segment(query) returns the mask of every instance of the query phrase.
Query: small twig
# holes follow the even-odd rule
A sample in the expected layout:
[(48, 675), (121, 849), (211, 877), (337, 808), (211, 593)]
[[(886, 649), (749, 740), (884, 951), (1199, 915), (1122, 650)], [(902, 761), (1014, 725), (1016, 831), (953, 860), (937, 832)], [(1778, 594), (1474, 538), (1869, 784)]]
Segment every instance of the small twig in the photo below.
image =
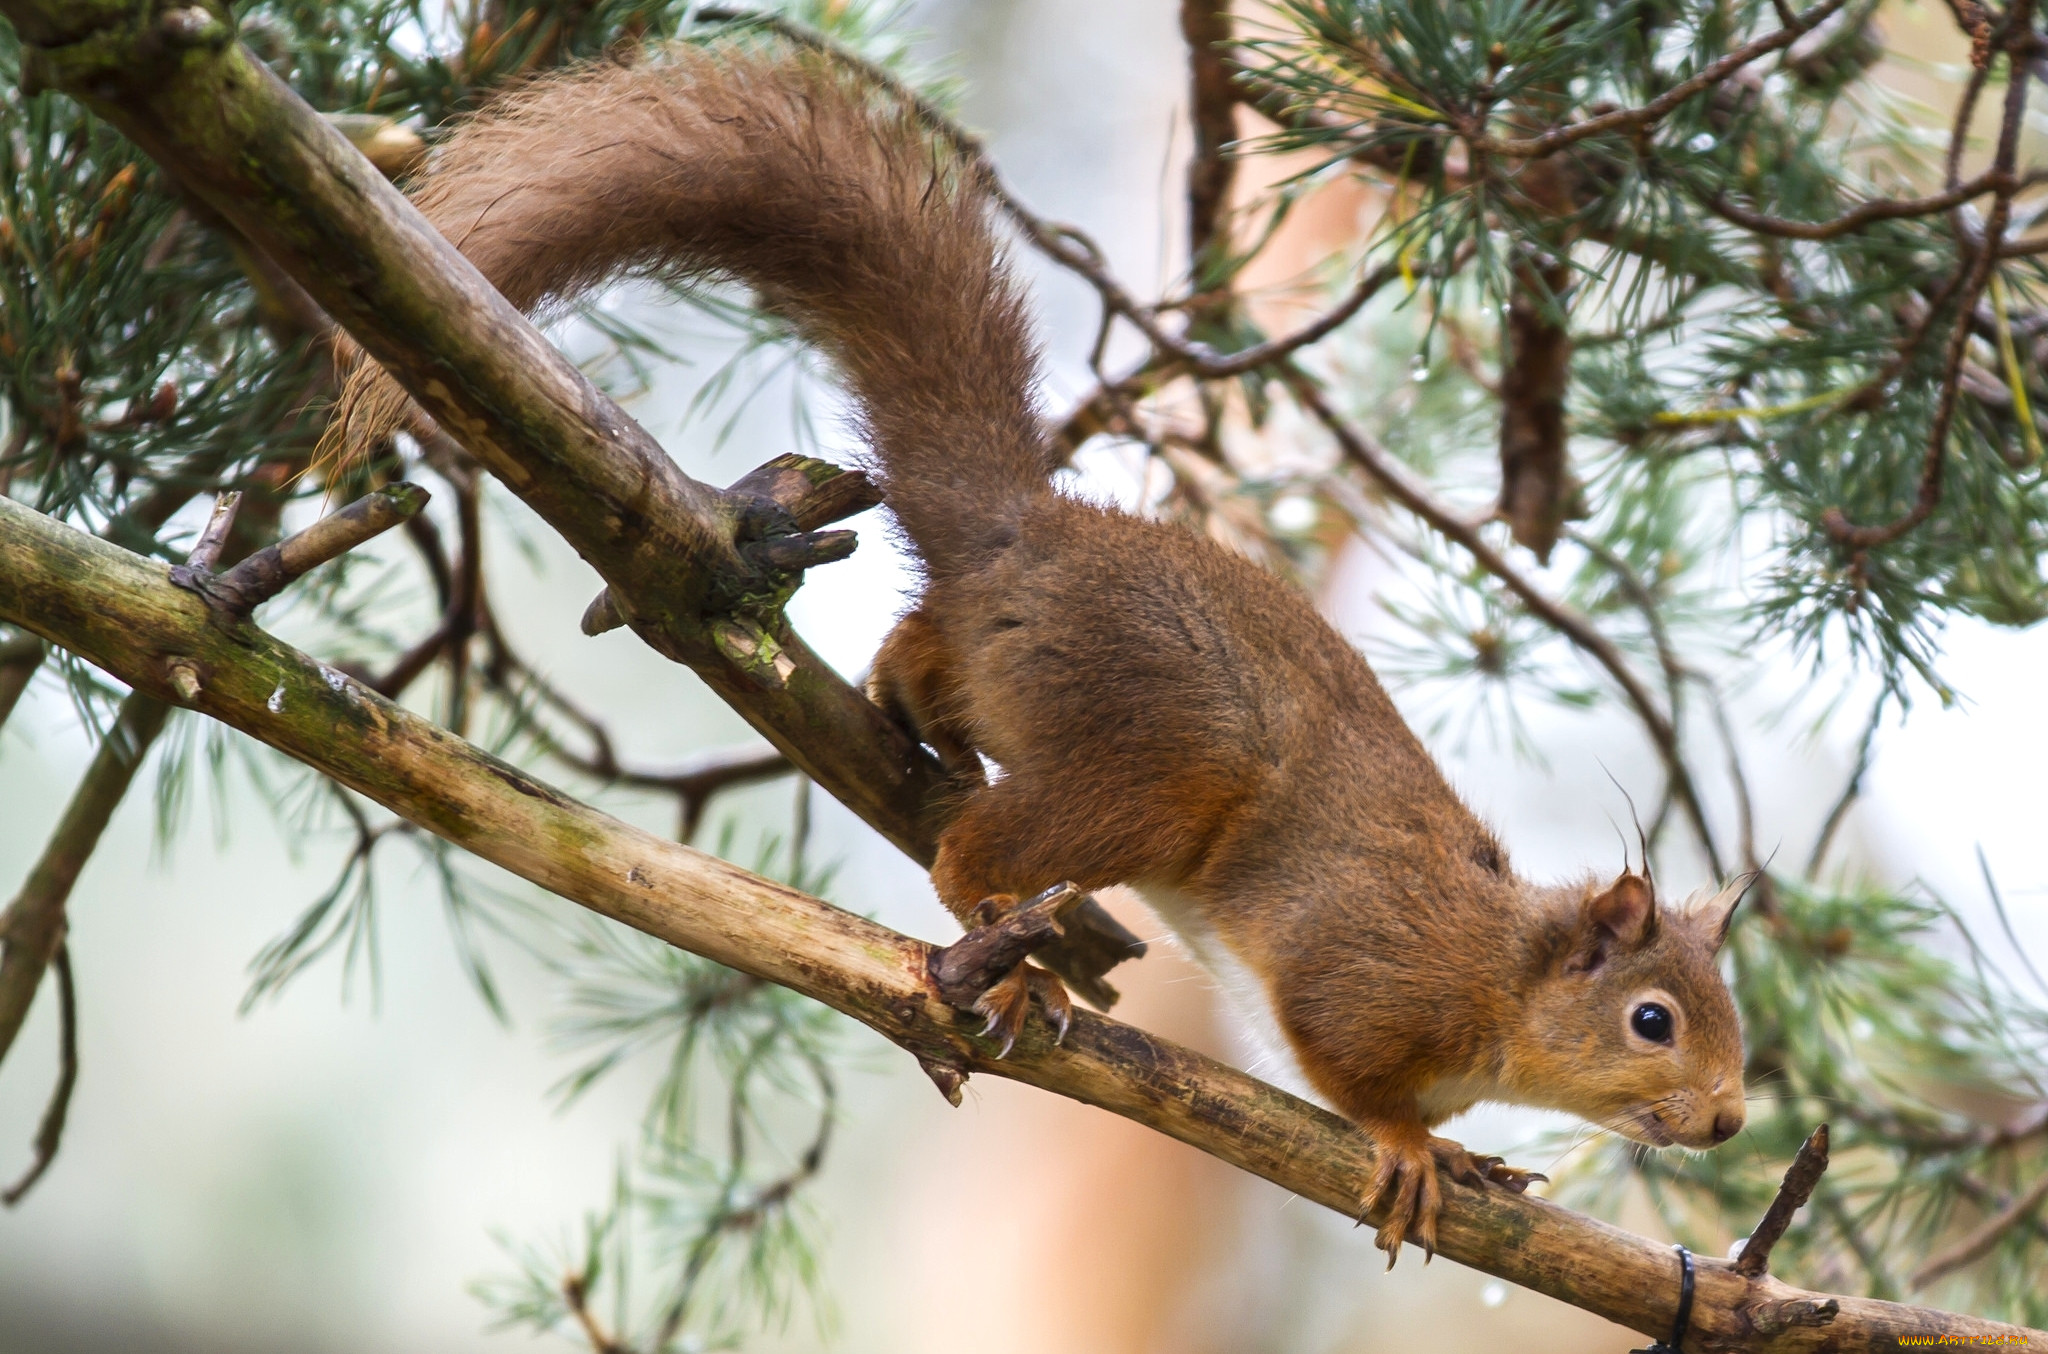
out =
[(1760, 896), (1768, 899), (1771, 895), (1770, 885), (1756, 848), (1754, 803), (1731, 721), (1719, 688), (1703, 674), (1694, 674), (1694, 679), (1705, 690), (1718, 732), (1724, 745), (1730, 782), (1736, 798), (1739, 846), (1743, 868), (1755, 875)]
[(4, 1059), (17, 1035), (45, 971), (63, 940), (69, 896), (134, 776), (163, 727), (170, 706), (145, 690), (130, 691), (19, 891), (0, 914), (0, 1061)]
[(1810, 881), (1817, 876), (1835, 837), (1851, 808), (1862, 792), (1862, 785), (1871, 763), (1875, 736), (1890, 694), (1888, 690), (1879, 694), (1859, 738), (1854, 764), (1843, 789), (1831, 808), (1816, 838), (1804, 871), (1805, 877)]
[(1753, 1279), (1767, 1273), (1770, 1254), (1789, 1226), (1797, 1210), (1805, 1204), (1828, 1166), (1829, 1152), (1829, 1126), (1824, 1123), (1816, 1127), (1800, 1148), (1784, 1177), (1777, 1195), (1734, 1262), (1737, 1273)]
[(225, 547), (242, 499), (241, 491), (227, 491), (218, 495), (208, 521), (199, 538), (188, 554), (185, 567), (198, 572), (209, 573), (215, 568)]
[[(1204, 345), (1174, 341), (1165, 348), (1188, 374), (1211, 380), (1232, 377), (1274, 364), (1329, 335), (1357, 314), (1375, 295), (1402, 272), (1398, 260), (1388, 262), (1366, 273), (1339, 304), (1323, 315), (1289, 334), (1228, 354), (1218, 354)], [(1460, 254), (1469, 259), (1469, 249)], [(1461, 264), (1454, 261), (1453, 270)]]
[(565, 1305), (581, 1327), (592, 1348), (593, 1354), (630, 1354), (629, 1348), (605, 1331), (597, 1316), (588, 1308), (587, 1278), (579, 1273), (572, 1273), (565, 1276), (560, 1287)]
[(2007, 1232), (2028, 1219), (2048, 1198), (2048, 1173), (2044, 1173), (2029, 1188), (2015, 1196), (2007, 1205), (1954, 1245), (1928, 1261), (1912, 1278), (1913, 1287), (1923, 1288), (1943, 1277), (1974, 1262), (1990, 1252)]
[(0, 728), (4, 726), (46, 656), (47, 647), (39, 637), (30, 635), (18, 637), (0, 644)]
[(238, 614), (246, 615), (313, 569), (361, 545), (417, 514), (430, 498), (425, 488), (402, 482), (376, 490), (286, 539), (256, 552), (210, 582), (210, 588)]
[(1036, 951), (1065, 934), (1066, 917), (1084, 896), (1074, 884), (1064, 883), (1048, 889), (962, 936), (959, 940), (932, 953), (928, 969), (937, 991), (949, 1005), (966, 1010), (991, 986)]
[(627, 767), (618, 762), (611, 737), (603, 724), (538, 675), (505, 642), (485, 611), (485, 630), (494, 658), (484, 669), (485, 679), (507, 696), (517, 698), (510, 685), (513, 678), (524, 684), (536, 697), (582, 729), (593, 745), (593, 753), (578, 753), (535, 718), (525, 728), (547, 756), (582, 773), (612, 784), (659, 791), (676, 796), (679, 812), (678, 840), (691, 840), (712, 797), (723, 790), (787, 775), (793, 766), (781, 752), (769, 747), (712, 750), (672, 770), (656, 771)]
[(34, 1159), (25, 1173), (0, 1196), (0, 1202), (11, 1208), (17, 1204), (49, 1168), (59, 1148), (78, 1071), (76, 1004), (74, 980), (66, 942), (60, 941), (51, 962), (58, 998), (60, 1063), (60, 1073), (33, 1143)]
[[(1960, 1192), (1982, 1207), (1993, 1209), (2002, 1209), (2009, 1200), (1994, 1192), (1981, 1181), (1965, 1172), (1956, 1176), (1956, 1185)], [(2017, 1224), (2026, 1228), (2038, 1241), (2048, 1242), (2048, 1222), (2036, 1215), (2028, 1215)]]

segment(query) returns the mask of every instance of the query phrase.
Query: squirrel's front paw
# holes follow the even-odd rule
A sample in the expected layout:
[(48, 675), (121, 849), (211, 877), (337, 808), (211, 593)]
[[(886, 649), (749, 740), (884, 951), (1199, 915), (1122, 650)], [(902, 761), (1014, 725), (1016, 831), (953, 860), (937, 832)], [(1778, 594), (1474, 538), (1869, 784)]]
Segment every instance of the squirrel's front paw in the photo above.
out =
[(1384, 1204), (1389, 1209), (1376, 1237), (1376, 1244), (1388, 1254), (1388, 1268), (1392, 1268), (1404, 1239), (1411, 1236), (1423, 1246), (1426, 1259), (1435, 1253), (1437, 1217), (1441, 1209), (1441, 1176), (1480, 1190), (1491, 1182), (1519, 1195), (1533, 1182), (1549, 1180), (1547, 1176), (1506, 1165), (1501, 1157), (1476, 1155), (1458, 1143), (1405, 1125), (1384, 1129), (1367, 1128), (1379, 1149), (1375, 1170), (1364, 1196), (1360, 1221), (1377, 1206)]

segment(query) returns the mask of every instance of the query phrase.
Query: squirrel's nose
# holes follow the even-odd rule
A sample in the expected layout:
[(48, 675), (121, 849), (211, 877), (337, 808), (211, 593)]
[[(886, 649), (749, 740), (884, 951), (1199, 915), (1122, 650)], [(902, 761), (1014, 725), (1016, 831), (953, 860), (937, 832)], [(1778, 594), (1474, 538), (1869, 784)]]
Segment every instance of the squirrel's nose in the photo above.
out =
[(1716, 1115), (1713, 1130), (1714, 1141), (1717, 1145), (1730, 1139), (1740, 1131), (1745, 1121), (1745, 1114), (1741, 1109), (1723, 1111)]

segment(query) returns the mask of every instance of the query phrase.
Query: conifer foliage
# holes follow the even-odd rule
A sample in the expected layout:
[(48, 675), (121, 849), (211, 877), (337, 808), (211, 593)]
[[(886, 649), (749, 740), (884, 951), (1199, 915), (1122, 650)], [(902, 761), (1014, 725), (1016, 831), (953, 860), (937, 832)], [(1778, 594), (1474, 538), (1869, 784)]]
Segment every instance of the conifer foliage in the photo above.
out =
[[(1140, 297), (1082, 230), (1035, 215), (964, 127), (890, 12), (829, 0), (767, 13), (642, 0), (260, 2), (234, 6), (237, 37), (401, 182), (449, 122), (536, 71), (713, 37), (827, 50), (922, 116), (983, 174), (1019, 243), (1091, 285), (1101, 304), (1090, 391), (1048, 426), (1082, 460), (1115, 449), (1144, 468), (1148, 509), (1220, 536), (1312, 584), (1344, 541), (1362, 533), (1401, 565), (1385, 606), (1403, 634), (1371, 655), (1446, 747), (1487, 731), (1540, 758), (1523, 702), (1604, 708), (1639, 725), (1664, 783), (1643, 824), (1645, 854), (1672, 873), (1755, 875), (1730, 951), (1758, 1103), (1735, 1149), (1679, 1161), (1596, 1140), (1576, 1151), (1564, 1197), (1595, 1208), (1647, 1196), (1682, 1240), (1715, 1254), (1745, 1232), (1814, 1123), (1831, 1120), (1836, 1162), (1776, 1262), (1795, 1281), (2048, 1325), (2048, 989), (2010, 945), (1981, 946), (1939, 898), (1878, 888), (1830, 865), (1882, 721), (1927, 696), (1949, 701), (1939, 640), (1951, 616), (2026, 627), (2048, 616), (2042, 404), (2048, 401), (2048, 181), (2029, 93), (2048, 73), (2035, 0), (1815, 0), (1290, 0), (1233, 14), (1189, 0), (1184, 268), (1165, 296)], [(582, 789), (666, 798), (687, 841), (721, 789), (793, 775), (781, 755), (749, 749), (673, 770), (635, 765), (603, 718), (543, 677), (498, 624), (482, 525), (491, 484), (457, 444), (422, 428), (336, 485), (313, 462), (335, 384), (328, 319), (294, 282), (167, 173), (63, 94), (41, 90), (36, 60), (0, 25), (0, 493), (166, 561), (259, 550), (303, 503), (415, 478), (439, 499), (378, 567), (342, 558), (294, 595), (349, 674)], [(349, 842), (342, 874), (252, 965), (252, 1001), (328, 956), (374, 981), (380, 853), (415, 850), (441, 887), (455, 942), (484, 1001), (504, 1009), (487, 954), (516, 947), (562, 980), (564, 1034), (589, 1052), (564, 1095), (647, 1053), (666, 1069), (616, 1190), (564, 1251), (511, 1242), (515, 1273), (479, 1289), (502, 1317), (605, 1350), (667, 1351), (738, 1339), (797, 1300), (817, 1274), (803, 1189), (829, 1162), (836, 1079), (832, 1018), (799, 997), (624, 931), (480, 885), (445, 846), (339, 787), (0, 626), (0, 723), (29, 684), (63, 685), (104, 745), (42, 863), (0, 917), (0, 1056), (43, 980), (63, 989), (66, 1071), (13, 1202), (53, 1160), (79, 1062), (62, 919), (72, 881), (137, 767), (152, 758), (164, 832), (180, 833), (193, 787), (253, 775), (294, 829)], [(1783, 661), (1808, 665), (1822, 706), (1861, 716), (1858, 761), (1816, 840), (1765, 859), (1729, 692)], [(715, 413), (761, 397), (747, 376), (790, 354), (785, 326), (752, 298), (715, 290), (676, 297), (731, 327), (733, 359), (699, 397)], [(1365, 225), (1284, 288), (1247, 283), (1289, 248), (1298, 206), (1325, 192), (1373, 204)], [(791, 820), (746, 860), (814, 892), (830, 878), (807, 854), (808, 781)], [(663, 347), (601, 303), (577, 319), (609, 344), (605, 374), (644, 379)], [(196, 538), (208, 499), (245, 496), (233, 533)], [(420, 616), (387, 600), (408, 585), (433, 600)], [(1902, 37), (1950, 44), (1946, 66)]]

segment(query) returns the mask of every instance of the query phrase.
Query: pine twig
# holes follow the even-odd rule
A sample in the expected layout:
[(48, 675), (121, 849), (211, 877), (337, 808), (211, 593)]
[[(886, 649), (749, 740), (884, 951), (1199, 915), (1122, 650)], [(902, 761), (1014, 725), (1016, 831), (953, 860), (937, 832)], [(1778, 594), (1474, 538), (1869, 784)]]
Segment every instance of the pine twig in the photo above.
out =
[(0, 1059), (6, 1058), (48, 966), (63, 942), (66, 908), (72, 889), (168, 716), (169, 704), (155, 695), (138, 689), (126, 697), (52, 834), (14, 899), (0, 916)]
[(1888, 689), (1880, 694), (1863, 726), (1850, 774), (1817, 833), (1804, 873), (1809, 880), (1817, 877), (1839, 829), (1862, 792), (1864, 779), (1871, 765), (1875, 739), (1890, 693)]
[(2009, 1231), (2029, 1219), (2048, 1199), (2048, 1172), (2044, 1172), (2031, 1186), (2020, 1192), (2004, 1207), (1950, 1247), (1928, 1260), (1911, 1278), (1914, 1288), (1923, 1288), (1987, 1255)]
[(1913, 218), (1947, 212), (1983, 194), (2005, 190), (2018, 191), (2048, 179), (2048, 174), (2037, 170), (2015, 180), (1995, 168), (1943, 192), (1913, 199), (1875, 199), (1863, 202), (1837, 216), (1818, 222), (1797, 221), (1753, 211), (1718, 196), (1704, 200), (1708, 209), (1725, 220), (1757, 233), (1802, 240), (1827, 240), (1857, 231), (1876, 222)]
[(1309, 375), (1290, 365), (1282, 375), (1298, 402), (1328, 430), (1345, 456), (1405, 508), (1466, 551), (1481, 568), (1499, 580), (1535, 615), (1598, 663), (1616, 683), (1644, 725), (1700, 841), (1714, 876), (1723, 874), (1723, 866), (1692, 777), (1680, 751), (1677, 731), (1620, 651), (1586, 617), (1542, 592), (1479, 535), (1477, 529), (1439, 502), (1383, 449), (1335, 412)]
[(67, 942), (60, 940), (50, 965), (55, 980), (59, 1018), (59, 1075), (34, 1139), (32, 1163), (20, 1177), (0, 1195), (0, 1203), (10, 1208), (19, 1204), (52, 1164), (59, 1149), (78, 1072), (77, 1015), (74, 979)]
[(0, 728), (3, 728), (46, 656), (47, 647), (38, 637), (20, 636), (0, 644)]
[(1619, 109), (1528, 137), (1497, 139), (1485, 136), (1468, 138), (1474, 154), (1513, 159), (1538, 159), (1550, 156), (1581, 140), (1606, 133), (1632, 131), (1654, 124), (1689, 100), (1717, 86), (1744, 67), (1791, 44), (1842, 8), (1848, 0), (1822, 0), (1779, 29), (1741, 46), (1640, 107)]

